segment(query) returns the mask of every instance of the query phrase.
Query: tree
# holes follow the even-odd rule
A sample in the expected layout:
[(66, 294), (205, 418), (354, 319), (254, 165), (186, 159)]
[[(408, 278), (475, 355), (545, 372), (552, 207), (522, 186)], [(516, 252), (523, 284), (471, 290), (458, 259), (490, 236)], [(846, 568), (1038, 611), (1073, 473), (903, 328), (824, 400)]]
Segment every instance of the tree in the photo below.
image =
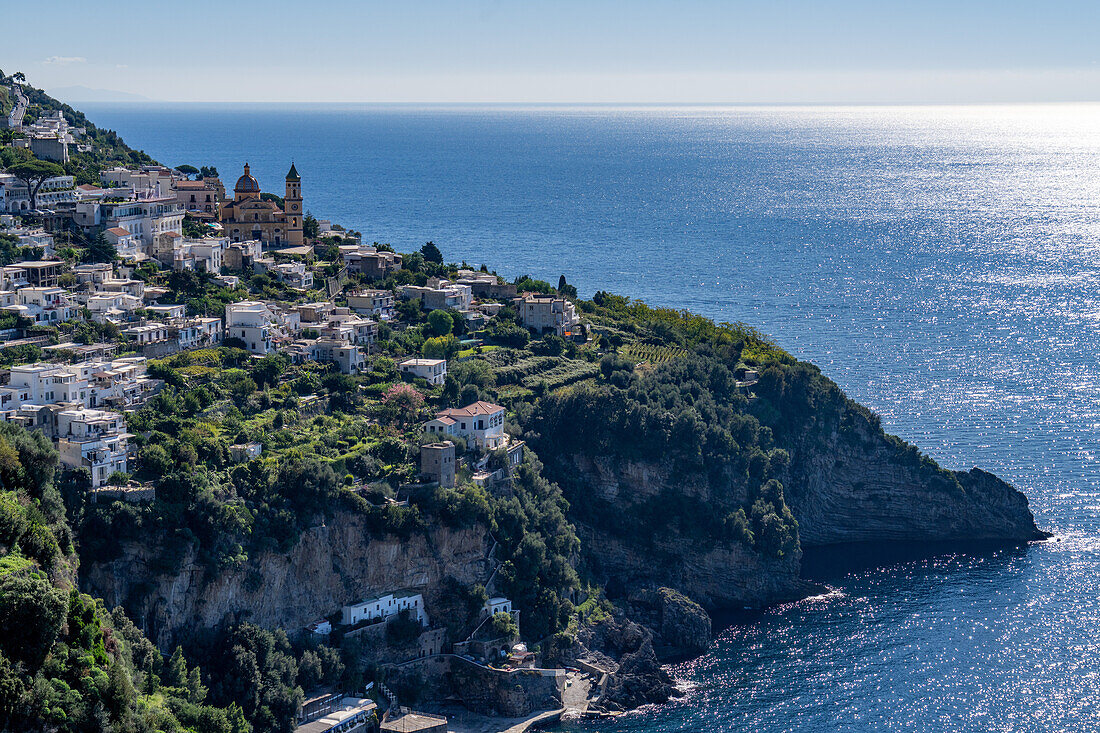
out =
[(8, 167), (7, 171), (25, 184), (28, 188), (32, 210), (37, 208), (37, 195), (44, 182), (51, 178), (64, 175), (65, 171), (60, 165), (44, 160), (36, 159), (17, 163)]
[(91, 263), (112, 262), (118, 260), (118, 254), (115, 246), (108, 240), (103, 232), (99, 232), (91, 243), (85, 248), (84, 252), (83, 261)]
[(564, 296), (576, 298), (577, 294), (577, 288), (568, 283), (564, 274), (562, 274), (559, 279), (558, 288), (557, 286), (558, 293)]
[(216, 167), (212, 166), (202, 166), (200, 169), (200, 178), (215, 178), (219, 177), (219, 173)]
[(443, 257), (441, 252), (437, 246), (433, 242), (429, 241), (419, 250), (426, 262), (441, 264), (443, 261)]
[(421, 352), (425, 357), (434, 358), (451, 359), (456, 355), (460, 348), (460, 344), (457, 338), (451, 333), (446, 336), (429, 338), (425, 340), (421, 347)]
[(415, 419), (424, 404), (424, 396), (410, 384), (398, 383), (388, 388), (381, 398), (383, 415), (390, 421), (403, 425), (410, 420)]
[(42, 573), (22, 572), (0, 576), (0, 649), (6, 657), (17, 663), (21, 662), (32, 672), (37, 671), (54, 643), (65, 617), (66, 601), (62, 591), (53, 588)]
[(318, 237), (319, 233), (319, 224), (312, 214), (312, 213), (308, 211), (303, 219), (303, 234), (305, 238), (312, 239)]
[(176, 170), (190, 177), (196, 174), (200, 173), (200, 169), (190, 165), (185, 165), (176, 166)]
[(446, 311), (437, 309), (430, 312), (428, 316), (428, 324), (436, 336), (447, 336), (453, 331), (454, 325), (454, 321)]

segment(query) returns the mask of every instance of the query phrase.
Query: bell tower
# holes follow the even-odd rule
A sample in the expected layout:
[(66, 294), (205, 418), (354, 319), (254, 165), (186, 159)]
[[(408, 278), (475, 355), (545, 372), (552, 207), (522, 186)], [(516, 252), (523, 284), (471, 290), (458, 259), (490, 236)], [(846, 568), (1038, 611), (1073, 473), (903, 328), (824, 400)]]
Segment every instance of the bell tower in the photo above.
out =
[(301, 191), (301, 179), (293, 163), (286, 177), (286, 185), (284, 201), (284, 211), (286, 215), (287, 229), (287, 241), (292, 246), (302, 245), (304, 241), (303, 232), (303, 219), (304, 215)]

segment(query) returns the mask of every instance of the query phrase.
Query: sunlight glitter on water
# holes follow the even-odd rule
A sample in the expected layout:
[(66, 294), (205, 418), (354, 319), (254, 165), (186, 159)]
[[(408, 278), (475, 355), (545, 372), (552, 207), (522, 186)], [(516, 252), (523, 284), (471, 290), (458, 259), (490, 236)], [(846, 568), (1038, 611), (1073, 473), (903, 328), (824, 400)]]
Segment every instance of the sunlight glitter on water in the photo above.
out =
[(279, 182), (294, 158), (312, 211), (408, 252), (432, 238), (450, 259), (487, 264), (512, 277), (526, 272), (552, 281), (563, 272), (587, 295), (599, 288), (758, 327), (801, 358), (813, 360), (849, 394), (881, 413), (885, 425), (954, 469), (981, 465), (1027, 492), (1040, 523), (1063, 538), (1018, 550), (898, 564), (821, 578), (844, 596), (777, 608), (721, 634), (713, 653), (674, 671), (696, 685), (686, 700), (591, 728), (602, 731), (1100, 730), (1100, 542), (1100, 364), (1100, 104), (989, 107), (575, 110), (301, 110), (291, 113), (225, 109), (89, 110), (91, 117), (167, 163), (191, 160), (196, 150), (225, 173), (239, 170), (245, 150), (260, 182)]

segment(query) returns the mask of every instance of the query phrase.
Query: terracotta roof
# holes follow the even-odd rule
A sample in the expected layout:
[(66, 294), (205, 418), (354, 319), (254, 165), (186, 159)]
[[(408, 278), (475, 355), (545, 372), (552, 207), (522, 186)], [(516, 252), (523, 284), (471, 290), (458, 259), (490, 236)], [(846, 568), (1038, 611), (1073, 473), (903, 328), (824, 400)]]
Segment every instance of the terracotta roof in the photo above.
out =
[(175, 184), (177, 189), (192, 189), (201, 190), (207, 188), (208, 184), (203, 181), (179, 181)]
[(479, 415), (489, 415), (505, 409), (501, 406), (483, 401), (479, 401), (461, 408), (453, 408), (441, 411), (436, 413), (437, 418), (446, 416), (451, 418), (464, 417), (471, 417)]
[(99, 187), (89, 184), (80, 184), (76, 188), (86, 191), (95, 191), (104, 190)]
[(131, 232), (126, 229), (122, 227), (114, 227), (107, 229), (107, 231), (119, 237), (130, 236)]

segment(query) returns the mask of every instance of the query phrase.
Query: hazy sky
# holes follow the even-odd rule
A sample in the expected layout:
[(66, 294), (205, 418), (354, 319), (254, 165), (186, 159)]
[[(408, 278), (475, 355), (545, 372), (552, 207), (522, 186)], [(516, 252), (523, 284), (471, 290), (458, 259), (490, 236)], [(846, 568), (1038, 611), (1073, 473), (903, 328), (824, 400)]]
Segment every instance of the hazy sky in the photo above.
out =
[(6, 73), (23, 70), (33, 84), (49, 89), (77, 85), (135, 93), (162, 100), (219, 101), (737, 103), (762, 102), (947, 102), (1100, 100), (1100, 2), (886, 0), (742, 1), (482, 0), (433, 0), (261, 2), (81, 2), (48, 2), (48, 18), (24, 32), (5, 32), (0, 65)]

